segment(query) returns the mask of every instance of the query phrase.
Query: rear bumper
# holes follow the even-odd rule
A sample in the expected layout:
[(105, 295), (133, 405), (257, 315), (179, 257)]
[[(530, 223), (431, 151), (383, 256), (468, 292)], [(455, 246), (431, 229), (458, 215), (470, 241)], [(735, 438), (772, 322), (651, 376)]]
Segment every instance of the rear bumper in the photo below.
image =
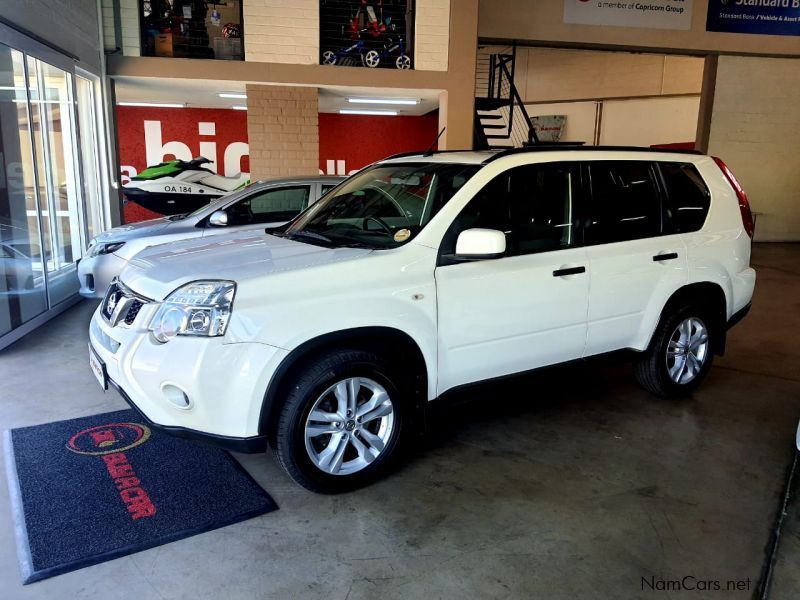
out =
[(748, 302), (745, 306), (731, 316), (727, 323), (727, 329), (730, 329), (737, 324), (743, 319), (747, 316), (751, 308), (751, 302)]
[(109, 378), (108, 382), (121, 396), (147, 423), (151, 428), (176, 437), (198, 441), (228, 450), (241, 453), (258, 453), (265, 452), (267, 448), (267, 439), (265, 435), (242, 438), (212, 434), (177, 426), (168, 426), (153, 422), (132, 400), (121, 386)]

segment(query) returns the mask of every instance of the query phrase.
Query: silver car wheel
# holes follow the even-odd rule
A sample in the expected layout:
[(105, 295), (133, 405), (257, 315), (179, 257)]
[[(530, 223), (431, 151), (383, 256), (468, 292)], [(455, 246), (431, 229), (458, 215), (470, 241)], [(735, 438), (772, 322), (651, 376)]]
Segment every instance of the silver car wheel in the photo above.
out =
[(695, 317), (689, 317), (682, 321), (675, 329), (668, 344), (666, 355), (667, 370), (673, 382), (680, 384), (685, 384), (690, 382), (698, 375), (707, 359), (709, 351), (709, 340), (708, 331), (703, 321)]
[(317, 398), (306, 420), (304, 433), (306, 451), (313, 464), (323, 472), (333, 475), (348, 475), (361, 471), (379, 457), (389, 442), (395, 427), (394, 406), (385, 388), (375, 381), (367, 378), (351, 377), (337, 382), (329, 387)]

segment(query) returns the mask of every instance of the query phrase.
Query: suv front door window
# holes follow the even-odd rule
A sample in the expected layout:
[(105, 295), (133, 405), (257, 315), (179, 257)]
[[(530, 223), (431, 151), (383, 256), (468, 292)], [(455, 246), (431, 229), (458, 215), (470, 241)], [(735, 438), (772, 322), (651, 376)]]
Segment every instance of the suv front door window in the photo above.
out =
[(543, 163), (513, 168), (495, 177), (464, 208), (445, 237), (441, 250), (443, 256), (453, 254), (458, 233), (471, 228), (485, 228), (505, 231), (507, 238), (507, 255), (500, 259), (469, 261), (444, 261), (435, 271), (439, 326), (439, 390), (503, 374), (509, 374), (580, 357), (584, 351), (589, 287), (586, 272), (560, 276), (555, 272), (587, 265), (584, 247), (576, 246), (573, 218), (573, 203), (581, 188), (578, 168), (568, 163)]

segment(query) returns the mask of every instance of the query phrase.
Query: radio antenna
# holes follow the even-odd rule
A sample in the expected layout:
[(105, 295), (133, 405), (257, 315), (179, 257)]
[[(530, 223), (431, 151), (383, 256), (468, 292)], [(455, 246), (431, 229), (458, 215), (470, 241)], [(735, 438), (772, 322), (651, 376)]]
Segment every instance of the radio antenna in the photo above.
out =
[(422, 155), (423, 157), (432, 156), (433, 154), (433, 149), (436, 145), (446, 129), (444, 126), (435, 139), (428, 148)]

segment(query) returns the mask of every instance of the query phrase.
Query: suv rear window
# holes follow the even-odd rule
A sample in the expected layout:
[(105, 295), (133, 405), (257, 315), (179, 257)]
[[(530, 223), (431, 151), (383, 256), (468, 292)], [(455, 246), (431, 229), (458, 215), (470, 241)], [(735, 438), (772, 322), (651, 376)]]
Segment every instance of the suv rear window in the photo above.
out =
[(683, 233), (696, 231), (702, 228), (709, 210), (710, 198), (710, 193), (701, 176), (693, 165), (685, 163), (659, 163), (668, 196), (667, 214), (672, 226), (677, 233)]
[(585, 232), (585, 243), (590, 244), (610, 243), (657, 236), (662, 234), (662, 215), (661, 200), (652, 163), (643, 161), (596, 161), (589, 164), (592, 194), (588, 212), (589, 219)]

